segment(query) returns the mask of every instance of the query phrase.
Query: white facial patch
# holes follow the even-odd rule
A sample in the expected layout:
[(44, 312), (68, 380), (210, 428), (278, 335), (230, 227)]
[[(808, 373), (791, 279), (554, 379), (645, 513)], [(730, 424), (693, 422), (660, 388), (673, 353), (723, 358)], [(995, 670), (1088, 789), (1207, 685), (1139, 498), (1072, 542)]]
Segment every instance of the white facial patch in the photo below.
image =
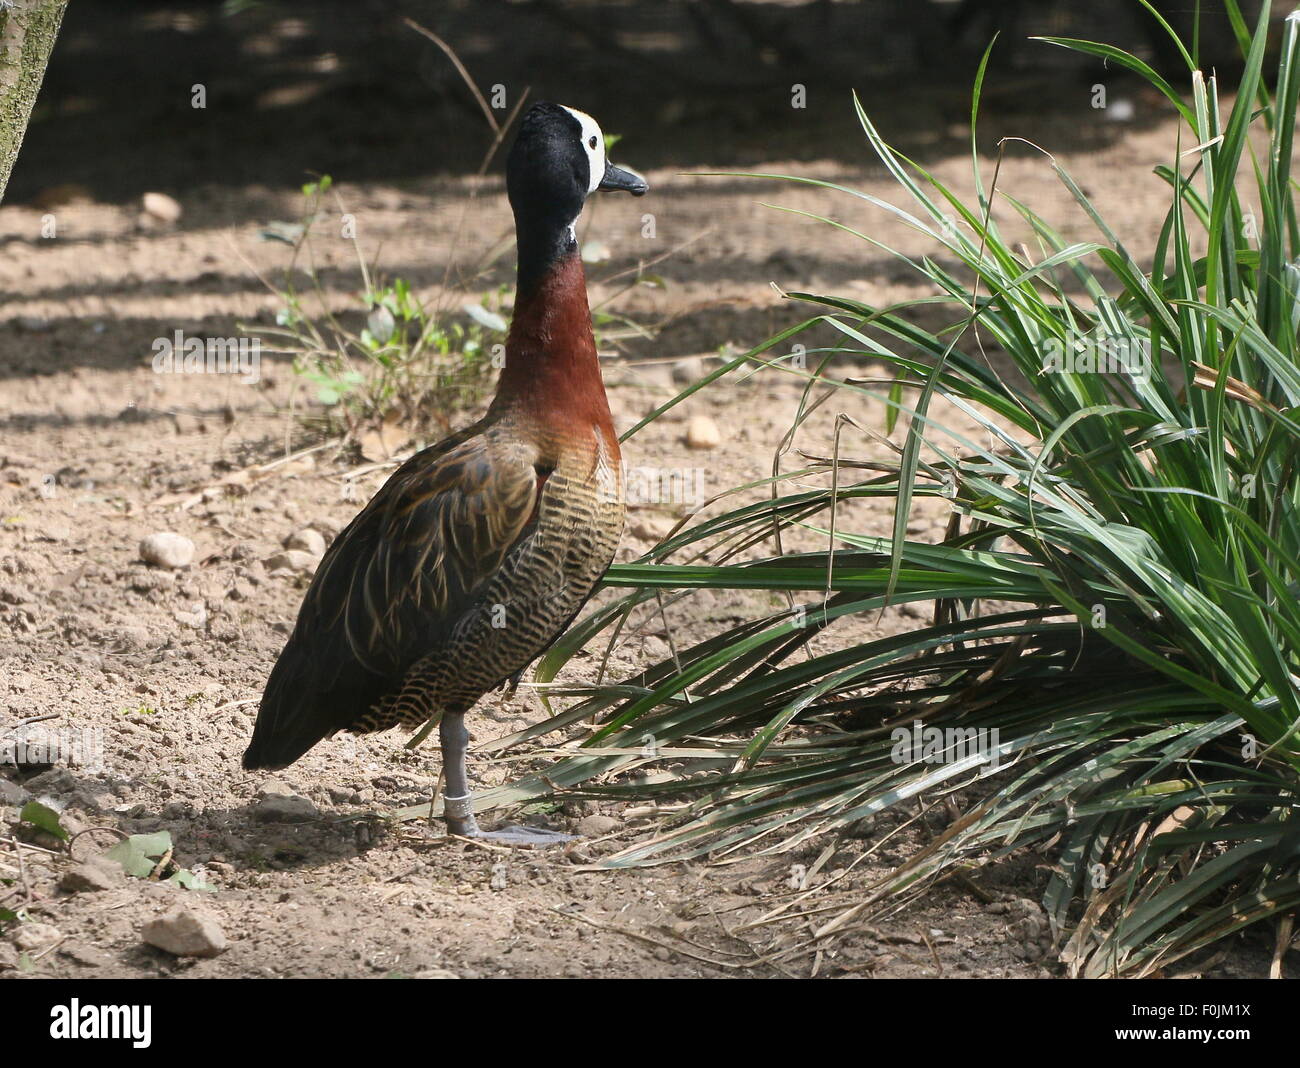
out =
[(581, 126), (581, 142), (589, 162), (590, 176), (588, 194), (593, 193), (603, 179), (606, 167), (606, 157), (604, 139), (600, 127), (589, 114), (561, 105), (567, 111), (577, 119)]

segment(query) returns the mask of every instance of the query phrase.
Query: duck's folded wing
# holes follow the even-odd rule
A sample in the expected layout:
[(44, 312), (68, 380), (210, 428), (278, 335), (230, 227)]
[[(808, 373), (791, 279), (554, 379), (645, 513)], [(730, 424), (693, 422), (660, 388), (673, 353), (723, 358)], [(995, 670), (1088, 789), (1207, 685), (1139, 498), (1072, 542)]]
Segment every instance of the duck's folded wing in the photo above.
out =
[(539, 480), (528, 447), (493, 443), (480, 434), (419, 453), (399, 469), (329, 548), (304, 599), (296, 626), (267, 683), (252, 740), (244, 757), (244, 767), (280, 767), (294, 761), (321, 738), (350, 725), (399, 684), (411, 663), (438, 647), (465, 613), (476, 610), (475, 591), (495, 572), (535, 518)]

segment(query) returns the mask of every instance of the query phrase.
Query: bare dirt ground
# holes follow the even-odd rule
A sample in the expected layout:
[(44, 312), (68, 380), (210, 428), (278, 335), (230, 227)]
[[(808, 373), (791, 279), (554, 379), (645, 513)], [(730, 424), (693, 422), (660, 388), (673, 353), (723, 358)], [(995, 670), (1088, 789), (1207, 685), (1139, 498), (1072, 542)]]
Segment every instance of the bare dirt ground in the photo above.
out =
[[(651, 827), (627, 806), (567, 801), (546, 820), (584, 836), (572, 849), (527, 853), (429, 839), (387, 815), (427, 799), (438, 772), (436, 745), (408, 752), (399, 736), (332, 739), (271, 780), (238, 767), (262, 686), (294, 617), (308, 577), (273, 565), (287, 537), (308, 528), (332, 538), (388, 474), (304, 431), (287, 407), (307, 397), (287, 361), (265, 358), (259, 383), (152, 372), (151, 342), (178, 329), (195, 336), (236, 336), (239, 323), (270, 324), (279, 304), (256, 277), (284, 266), (287, 247), (258, 238), (266, 223), (295, 217), (301, 204), (294, 179), (167, 186), (184, 210), (174, 226), (141, 219), (139, 194), (162, 185), (137, 171), (100, 194), (85, 169), (70, 192), (56, 166), (27, 173), (0, 216), (5, 321), (0, 324), (0, 726), (52, 714), (58, 727), (103, 730), (104, 768), (55, 767), (36, 774), (0, 767), (0, 834), (9, 834), (19, 804), (34, 797), (60, 810), (68, 830), (170, 831), (178, 864), (206, 877), (215, 893), (121, 877), (100, 891), (63, 889), (70, 868), (114, 843), (116, 833), (84, 833), (68, 853), (25, 850), (20, 886), (31, 903), (0, 945), (0, 974), (54, 976), (569, 977), (1057, 975), (1038, 898), (1051, 857), (1032, 852), (997, 863), (814, 951), (772, 962), (768, 952), (809, 940), (812, 919), (753, 925), (792, 897), (796, 864), (849, 901), (938, 822), (890, 837), (902, 814), (799, 855), (610, 872), (590, 865)], [(830, 190), (697, 173), (743, 166), (828, 179), (898, 203), (899, 194), (861, 140), (827, 152), (808, 147), (790, 155), (693, 147), (690, 167), (664, 162), (664, 145), (647, 152), (650, 198), (599, 202), (588, 224), (613, 257), (589, 270), (593, 304), (618, 290), (617, 274), (683, 244), (654, 268), (666, 285), (620, 298), (618, 309), (654, 330), (654, 338), (607, 346), (611, 402), (624, 428), (675, 392), (725, 347), (740, 351), (805, 315), (772, 288), (834, 291), (878, 304), (919, 295), (904, 266), (848, 235), (759, 202), (830, 216), (917, 253), (934, 251), (876, 209)], [(366, 254), (434, 297), (463, 211), (470, 222), (455, 256), (469, 262), (510, 230), (498, 172), (471, 199), (472, 179), (452, 175), (360, 180), (334, 173)], [(625, 447), (628, 464), (705, 470), (707, 493), (765, 475), (799, 397), (795, 383), (766, 372), (743, 384), (727, 379), (636, 436)], [(1150, 169), (1174, 153), (1176, 126), (1154, 118), (1117, 130), (1080, 100), (1060, 120), (1025, 119), (1135, 248), (1150, 247), (1162, 216), (1163, 191)], [(668, 634), (696, 636), (767, 607), (746, 595), (702, 593), (624, 637), (609, 666), (616, 678), (664, 656)], [(178, 903), (206, 908), (220, 921), (230, 947), (214, 959), (175, 958), (142, 942), (141, 926)], [(1001, 181), (1074, 236), (1092, 235), (1041, 157), (1022, 152), (1004, 166)], [(543, 717), (539, 699), (524, 686), (508, 703), (489, 695), (472, 721), (476, 742), (505, 735)], [(143, 536), (167, 529), (195, 541), (194, 564), (174, 571), (145, 566), (136, 550)], [(652, 506), (632, 511), (621, 560), (641, 556), (676, 516)], [(322, 275), (341, 304), (359, 287), (348, 246), (323, 249)], [(838, 407), (824, 409), (800, 431), (797, 447), (825, 454)], [(691, 450), (683, 440), (689, 418), (708, 414), (723, 431), (715, 450)], [(970, 161), (948, 152), (931, 161), (940, 178), (965, 188)], [(959, 111), (920, 102), (956, 144), (965, 135)], [(881, 635), (908, 626), (912, 617), (897, 609), (858, 627)], [(1248, 947), (1215, 974), (1261, 974), (1260, 956)], [(475, 763), (482, 784), (497, 784), (526, 763)], [(890, 512), (883, 506), (854, 516), (859, 529), (886, 532)], [(508, 253), (478, 282), (484, 293), (511, 280)], [(616, 155), (637, 166), (641, 146), (632, 120)], [(945, 516), (918, 507), (914, 533), (938, 532)], [(883, 406), (867, 402), (849, 414), (879, 429)], [(1022, 132), (1014, 116), (990, 122), (989, 136)], [(565, 680), (591, 679), (596, 658), (588, 655)], [(657, 216), (653, 242), (640, 236), (644, 210)], [(58, 238), (40, 237), (48, 212), (57, 218)], [(835, 373), (855, 373), (867, 365), (846, 358)]]

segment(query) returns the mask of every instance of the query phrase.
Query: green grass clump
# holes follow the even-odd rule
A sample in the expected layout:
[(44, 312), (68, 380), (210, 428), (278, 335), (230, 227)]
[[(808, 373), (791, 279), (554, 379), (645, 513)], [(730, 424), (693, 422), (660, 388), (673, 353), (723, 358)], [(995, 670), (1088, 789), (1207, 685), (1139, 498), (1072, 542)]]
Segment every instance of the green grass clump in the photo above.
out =
[[(1035, 845), (1052, 859), (1044, 900), (1060, 957), (1077, 976), (1153, 975), (1245, 928), (1300, 907), (1300, 511), (1299, 239), (1291, 169), (1300, 75), (1300, 20), (1286, 19), (1273, 91), (1263, 76), (1269, 5), (1252, 31), (1232, 1), (1227, 4), (1247, 61), (1232, 105), (1179, 42), (1189, 78), (1177, 89), (1131, 54), (1085, 41), (1045, 39), (1138, 72), (1163, 94), (1184, 125), (1179, 153), (1157, 172), (1169, 186), (1169, 205), (1155, 248), (1138, 259), (1061, 165), (1044, 156), (1096, 235), (1072, 242), (993, 179), (974, 147), (986, 53), (971, 106), (975, 195), (966, 200), (888, 146), (858, 104), (866, 140), (897, 183), (906, 206), (803, 177), (891, 215), (932, 241), (937, 255), (912, 259), (856, 230), (866, 243), (905, 262), (929, 292), (918, 300), (883, 308), (830, 294), (793, 294), (820, 314), (721, 368), (692, 392), (738, 369), (759, 365), (822, 389), (869, 395), (890, 410), (882, 430), (902, 436), (890, 463), (845, 455), (774, 476), (768, 500), (711, 508), (640, 562), (612, 567), (606, 582), (631, 592), (583, 620), (541, 661), (537, 680), (547, 684), (571, 655), (604, 631), (615, 636), (633, 608), (670, 592), (730, 588), (802, 594), (802, 601), (698, 642), (632, 680), (582, 689), (582, 700), (522, 738), (589, 721), (597, 723), (576, 755), (496, 793), (505, 802), (553, 791), (658, 799), (669, 814), (654, 837), (606, 860), (615, 865), (748, 852), (782, 853), (887, 809), (923, 807), (934, 835), (861, 899), (818, 916), (816, 939), (789, 952), (812, 953), (838, 932), (949, 875)], [(933, 624), (883, 638), (831, 642), (836, 624), (911, 600), (937, 606)], [(996, 741), (964, 756), (901, 756), (893, 730), (923, 725)], [(815, 324), (837, 331), (843, 342), (805, 368), (784, 357), (763, 356)], [(869, 497), (895, 500), (892, 537), (854, 531), (835, 507)], [(914, 500), (946, 497), (953, 516), (941, 545), (907, 540)], [(845, 350), (891, 368), (892, 388), (829, 378), (828, 367)], [(781, 552), (778, 534), (798, 529), (820, 533), (826, 551)], [(635, 786), (619, 776), (646, 764), (668, 775)], [(1126, 353), (1101, 373), (1077, 356)], [(917, 324), (922, 306), (928, 321), (946, 311), (950, 324), (934, 331)], [(1000, 220), (1032, 235), (1028, 245), (1005, 235)]]

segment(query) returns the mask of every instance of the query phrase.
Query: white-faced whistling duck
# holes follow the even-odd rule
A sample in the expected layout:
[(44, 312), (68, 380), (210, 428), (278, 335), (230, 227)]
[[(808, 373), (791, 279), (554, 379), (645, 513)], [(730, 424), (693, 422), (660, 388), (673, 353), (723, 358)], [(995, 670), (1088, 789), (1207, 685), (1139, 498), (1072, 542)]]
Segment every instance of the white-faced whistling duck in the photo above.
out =
[(539, 102), (526, 113), (507, 161), (507, 191), (515, 219), (518, 253), (517, 295), (496, 394), (484, 418), (407, 460), (329, 547), (303, 600), (294, 630), (270, 675), (243, 764), (248, 769), (287, 767), (322, 739), (339, 731), (374, 732), (400, 725), (417, 729), (438, 715), (444, 774), (444, 814), (450, 832), (516, 844), (544, 842), (548, 833), (517, 827), (483, 833), (476, 824), (466, 777), (466, 714), (484, 693), (518, 674), (559, 636), (579, 611), (614, 557), (624, 521), (622, 462), (598, 363), (575, 224), (588, 196), (598, 190), (624, 190), (639, 196), (649, 188), (641, 178), (608, 162), (601, 130), (590, 116), (560, 105)]

